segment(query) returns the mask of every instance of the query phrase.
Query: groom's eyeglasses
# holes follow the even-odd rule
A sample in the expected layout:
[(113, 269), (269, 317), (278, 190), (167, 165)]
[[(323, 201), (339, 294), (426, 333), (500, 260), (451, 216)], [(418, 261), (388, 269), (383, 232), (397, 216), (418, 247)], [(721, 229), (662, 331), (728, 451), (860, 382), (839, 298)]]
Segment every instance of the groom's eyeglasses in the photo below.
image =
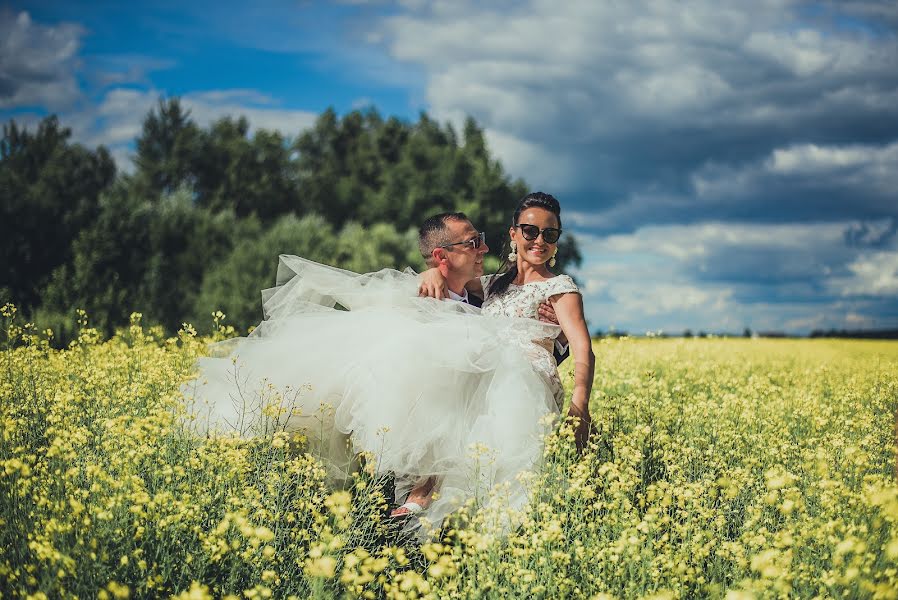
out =
[(529, 241), (535, 240), (542, 232), (543, 240), (549, 244), (553, 244), (557, 242), (563, 230), (556, 228), (546, 228), (541, 230), (536, 225), (528, 224), (519, 224), (515, 226), (520, 228), (524, 238)]
[(447, 248), (452, 246), (461, 245), (469, 245), (475, 250), (480, 248), (485, 242), (485, 233), (480, 231), (477, 236), (470, 239), (464, 241), (447, 244), (439, 246), (441, 248)]

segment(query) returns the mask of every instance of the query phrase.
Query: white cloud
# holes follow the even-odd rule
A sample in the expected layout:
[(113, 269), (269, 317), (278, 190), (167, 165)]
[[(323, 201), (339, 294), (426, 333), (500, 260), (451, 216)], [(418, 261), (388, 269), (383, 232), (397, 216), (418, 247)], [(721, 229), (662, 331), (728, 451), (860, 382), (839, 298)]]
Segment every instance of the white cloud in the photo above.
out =
[(585, 264), (575, 273), (582, 283), (587, 316), (593, 328), (606, 329), (611, 325), (633, 332), (661, 329), (670, 332), (694, 330), (741, 332), (742, 328), (806, 333), (812, 329), (882, 327), (896, 324), (876, 318), (898, 295), (898, 250), (873, 251), (848, 241), (847, 233), (852, 231), (856, 242), (883, 240), (893, 227), (890, 222), (843, 223), (769, 224), (702, 223), (693, 225), (646, 226), (628, 234), (615, 234), (601, 237), (577, 231)]
[(354, 99), (351, 105), (353, 110), (362, 110), (371, 107), (375, 106), (376, 103), (369, 97), (361, 97)]
[[(823, 3), (814, 17), (792, 0), (767, 0), (753, 3), (699, 0), (681, 3), (641, 1), (624, 3), (581, 1), (556, 3), (545, 0), (495, 4), (459, 0), (411, 7), (385, 21), (376, 33), (397, 61), (422, 67), (426, 77), (428, 101), (435, 118), (454, 120), (471, 113), (489, 133), (496, 153), (515, 175), (553, 182), (555, 192), (597, 196), (617, 211), (596, 217), (610, 228), (627, 229), (648, 222), (673, 222), (712, 209), (704, 218), (721, 219), (734, 212), (749, 213), (744, 204), (770, 192), (772, 180), (780, 196), (793, 198), (781, 221), (843, 220), (849, 211), (815, 211), (815, 204), (822, 200), (817, 179), (837, 186), (839, 193), (853, 198), (859, 219), (887, 214), (883, 195), (898, 203), (893, 151), (898, 134), (898, 35), (874, 32), (876, 24), (851, 30), (838, 26), (846, 11), (854, 20), (895, 14), (885, 3)], [(769, 205), (761, 202), (754, 214), (767, 212)]]
[(869, 40), (859, 39), (833, 39), (819, 31), (806, 28), (800, 28), (792, 31), (761, 31), (750, 34), (744, 45), (746, 50), (775, 64), (779, 64), (801, 78), (817, 76), (824, 72), (835, 73), (848, 73), (866, 69), (872, 61), (882, 61), (888, 57), (877, 56), (879, 50), (878, 45)]
[(319, 114), (309, 111), (278, 108), (276, 100), (255, 90), (218, 90), (214, 91), (185, 94), (182, 98), (183, 104), (190, 109), (193, 117), (199, 124), (204, 126), (214, 121), (228, 116), (237, 117), (241, 115), (246, 116), (249, 123), (251, 132), (259, 129), (276, 130), (289, 137), (294, 136), (313, 125)]
[(545, 147), (492, 129), (483, 131), (491, 154), (504, 157), (503, 166), (512, 173), (520, 173), (522, 169), (527, 169), (527, 181), (536, 189), (554, 189), (561, 186), (567, 178), (572, 175), (569, 164), (560, 157), (552, 156)]
[(858, 145), (846, 146), (820, 146), (813, 144), (801, 144), (782, 149), (775, 149), (770, 157), (765, 163), (765, 167), (770, 173), (785, 174), (809, 174), (824, 173), (836, 169), (853, 168), (868, 169), (871, 176), (892, 174), (898, 167), (898, 141), (882, 147)]
[(627, 284), (615, 286), (610, 293), (614, 301), (624, 306), (629, 310), (650, 317), (681, 311), (691, 311), (697, 309), (709, 309), (718, 312), (726, 310), (728, 298), (732, 295), (732, 290), (726, 289), (715, 291), (692, 285), (655, 283), (651, 285)]
[(679, 261), (688, 261), (705, 257), (722, 248), (776, 248), (785, 253), (820, 245), (829, 246), (843, 242), (846, 223), (800, 224), (755, 224), (714, 222), (689, 225), (644, 226), (629, 234), (616, 234), (601, 238), (593, 238), (592, 242), (585, 245), (586, 252), (601, 255), (608, 252), (621, 253), (647, 252)]
[(90, 146), (102, 144), (112, 147), (121, 144), (130, 143), (140, 131), (142, 119), (156, 102), (156, 96), (151, 92), (123, 88), (110, 90), (100, 104), (93, 109), (72, 114), (66, 120), (72, 123), (75, 138)]
[(648, 73), (635, 69), (620, 70), (615, 76), (614, 83), (625, 94), (631, 110), (651, 116), (660, 113), (673, 113), (700, 110), (732, 92), (731, 86), (715, 72), (703, 66), (687, 65), (673, 67), (669, 70)]
[(838, 304), (834, 304), (825, 312), (818, 312), (809, 316), (789, 319), (785, 321), (781, 329), (792, 332), (797, 331), (807, 332), (808, 331), (837, 329), (857, 330), (883, 328), (894, 328), (898, 322), (893, 319), (882, 321), (872, 314), (864, 314), (851, 309), (846, 309)]
[(845, 320), (846, 324), (856, 327), (869, 327), (873, 323), (873, 319), (866, 315), (862, 315), (854, 312), (850, 312), (845, 315)]
[[(781, 220), (826, 218), (826, 214), (814, 213), (814, 206), (834, 212), (839, 212), (842, 219), (850, 213), (881, 217), (898, 214), (898, 140), (884, 145), (859, 144), (839, 145), (798, 144), (774, 149), (763, 159), (750, 163), (733, 165), (710, 162), (693, 172), (689, 182), (700, 205), (731, 207), (751, 202), (758, 208), (775, 205), (784, 216)], [(771, 199), (771, 205), (764, 205), (765, 198)]]
[(68, 107), (81, 96), (75, 73), (79, 63), (77, 55), (84, 29), (77, 24), (65, 23), (54, 26), (45, 26), (34, 23), (28, 12), (13, 13), (0, 9), (0, 109), (13, 107), (32, 106), (48, 107), (52, 110)]
[(874, 252), (872, 253), (864, 253), (848, 265), (851, 276), (845, 279), (834, 281), (833, 284), (843, 296), (861, 296), (866, 295), (873, 296), (898, 297), (898, 252)]
[(811, 331), (817, 329), (822, 329), (829, 320), (827, 313), (819, 312), (812, 315), (789, 319), (783, 323), (783, 329), (790, 331)]
[[(161, 95), (158, 90), (140, 90), (125, 88), (116, 88), (107, 92), (100, 104), (92, 109), (66, 115), (64, 121), (72, 126), (74, 139), (90, 146), (104, 145), (109, 148), (120, 168), (130, 171), (134, 140), (140, 135), (143, 118), (156, 106)], [(185, 94), (180, 100), (197, 124), (204, 127), (221, 118), (245, 116), (250, 124), (250, 134), (259, 129), (276, 130), (288, 137), (294, 136), (313, 125), (318, 114), (307, 111), (278, 108), (276, 100), (255, 90), (237, 90), (217, 90)]]

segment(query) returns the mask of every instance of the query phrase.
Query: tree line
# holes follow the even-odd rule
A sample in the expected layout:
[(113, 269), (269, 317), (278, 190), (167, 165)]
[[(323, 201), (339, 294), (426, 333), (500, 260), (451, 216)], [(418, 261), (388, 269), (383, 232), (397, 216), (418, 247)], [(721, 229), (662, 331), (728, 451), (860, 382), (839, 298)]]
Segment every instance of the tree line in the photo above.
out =
[[(227, 117), (201, 128), (177, 98), (161, 100), (145, 117), (135, 145), (134, 172), (120, 172), (106, 147), (88, 148), (71, 140), (71, 132), (54, 116), (46, 117), (32, 132), (11, 121), (4, 125), (0, 153), (0, 302), (12, 301), (40, 328), (50, 327), (62, 343), (72, 334), (75, 308), (86, 309), (93, 325), (108, 335), (127, 323), (132, 311), (142, 312), (145, 322), (161, 325), (170, 334), (189, 321), (202, 330), (211, 327), (211, 312), (222, 309), (230, 323), (243, 330), (261, 319), (259, 290), (273, 286), (278, 254), (293, 254), (354, 271), (424, 266), (416, 244), (416, 226), (428, 216), (442, 211), (463, 210), (486, 234), (495, 256), (487, 266), (497, 267), (511, 212), (528, 188), (522, 179), (513, 180), (487, 149), (482, 129), (469, 117), (460, 133), (421, 114), (417, 122), (382, 117), (375, 109), (339, 115), (329, 109), (319, 116), (314, 126), (291, 139), (276, 131), (252, 130), (245, 117)], [(559, 268), (581, 262), (576, 240), (567, 234), (559, 245)]]

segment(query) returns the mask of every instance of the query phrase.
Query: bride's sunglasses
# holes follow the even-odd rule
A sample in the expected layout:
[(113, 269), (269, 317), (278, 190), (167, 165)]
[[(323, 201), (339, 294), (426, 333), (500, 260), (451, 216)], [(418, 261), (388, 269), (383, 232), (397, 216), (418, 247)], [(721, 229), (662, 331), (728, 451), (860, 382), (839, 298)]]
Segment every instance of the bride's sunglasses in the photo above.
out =
[(536, 225), (528, 224), (517, 224), (516, 227), (520, 228), (524, 238), (529, 241), (535, 240), (542, 233), (544, 243), (553, 244), (557, 242), (563, 230), (556, 228), (545, 228), (541, 230)]

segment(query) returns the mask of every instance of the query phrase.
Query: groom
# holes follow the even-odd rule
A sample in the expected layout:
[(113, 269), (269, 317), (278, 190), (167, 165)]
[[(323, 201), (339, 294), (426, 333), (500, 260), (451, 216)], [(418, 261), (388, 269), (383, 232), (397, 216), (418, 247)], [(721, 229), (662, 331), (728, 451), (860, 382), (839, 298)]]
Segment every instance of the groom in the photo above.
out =
[[(477, 231), (463, 212), (448, 212), (435, 215), (426, 219), (419, 229), (419, 249), (428, 267), (438, 268), (446, 281), (448, 300), (465, 302), (477, 307), (482, 305), (483, 299), (466, 291), (465, 284), (483, 275), (483, 257), (489, 250), (483, 234)], [(391, 517), (404, 517), (421, 511), (429, 503), (436, 481), (436, 477), (430, 477), (414, 486), (404, 504), (391, 512)], [(540, 321), (558, 325), (557, 316), (547, 301), (539, 307)], [(554, 355), (559, 365), (569, 354), (567, 341), (556, 339)], [(427, 290), (421, 289), (422, 295), (429, 295), (443, 299), (443, 289)]]

